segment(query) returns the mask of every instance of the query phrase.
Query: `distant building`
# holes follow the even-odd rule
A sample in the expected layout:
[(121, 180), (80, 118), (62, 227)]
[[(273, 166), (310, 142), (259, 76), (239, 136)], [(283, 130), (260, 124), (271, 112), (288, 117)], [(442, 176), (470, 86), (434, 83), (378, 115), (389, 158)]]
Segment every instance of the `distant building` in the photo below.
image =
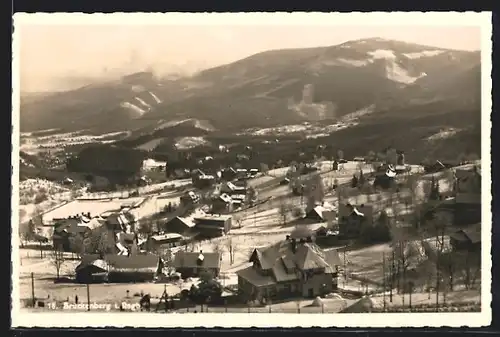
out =
[(190, 191), (180, 197), (180, 202), (184, 205), (188, 205), (197, 204), (200, 200), (200, 196), (193, 191)]
[(212, 204), (212, 213), (221, 213), (223, 214), (231, 212), (233, 208), (233, 199), (228, 194), (224, 193), (213, 199)]
[(182, 245), (184, 238), (181, 234), (175, 233), (165, 233), (159, 234), (149, 236), (148, 241), (145, 243), (150, 250), (157, 251), (162, 249), (166, 249), (176, 247)]
[(231, 181), (237, 178), (237, 172), (234, 168), (230, 167), (229, 167), (222, 170), (221, 175), (222, 179), (227, 181)]
[(232, 216), (228, 215), (210, 214), (212, 215), (207, 215), (196, 217), (194, 219), (196, 229), (203, 235), (210, 236), (217, 236), (227, 234), (231, 230), (232, 226)]
[(119, 255), (131, 256), (137, 254), (139, 250), (138, 246), (139, 242), (138, 237), (136, 233), (132, 232), (128, 228), (128, 230), (121, 232), (116, 233), (115, 237), (115, 241), (116, 253)]
[(81, 249), (84, 247), (72, 247), (72, 241), (75, 236), (77, 240), (80, 240), (83, 246), (85, 239), (90, 237), (93, 230), (104, 226), (104, 220), (98, 217), (94, 218), (87, 217), (86, 215), (75, 215), (77, 216), (72, 216), (66, 219), (58, 220), (54, 225), (52, 238), (54, 247), (58, 247), (64, 251), (73, 251), (79, 253), (74, 249)]
[(306, 213), (306, 218), (314, 221), (321, 222), (326, 222), (335, 219), (336, 215), (336, 212), (333, 206), (328, 203), (324, 202), (322, 204), (318, 205), (311, 209)]
[(299, 296), (311, 298), (324, 295), (337, 289), (337, 283), (338, 267), (341, 263), (337, 250), (323, 250), (310, 240), (288, 238), (265, 248), (256, 248), (251, 255), (249, 260), (253, 265), (237, 272), (238, 278), (238, 290), (248, 301), (255, 300), (261, 302), (265, 302), (271, 299), (281, 299)]
[(244, 186), (237, 185), (232, 182), (227, 182), (223, 184), (222, 183), (221, 189), (220, 189), (222, 193), (235, 194), (246, 194), (246, 187)]
[(394, 165), (383, 165), (382, 166), (378, 168), (375, 179), (373, 183), (374, 188), (388, 189), (394, 186), (395, 182), (395, 178), (397, 175), (397, 171)]
[(476, 167), (468, 170), (460, 169), (455, 170), (455, 185), (454, 183), (455, 207), (454, 222), (459, 225), (467, 225), (481, 222), (481, 173), (480, 169)]
[(175, 233), (183, 235), (190, 233), (195, 226), (195, 223), (190, 218), (186, 218), (177, 216), (168, 221), (163, 227), (164, 231), (168, 233)]
[(281, 180), (279, 184), (282, 185), (288, 185), (290, 183), (290, 179), (288, 178), (283, 178), (285, 179)]
[(349, 204), (341, 204), (339, 210), (338, 218), (339, 230), (339, 235), (345, 238), (355, 238), (359, 236), (364, 226), (373, 226), (373, 207), (362, 204), (358, 206)]
[(152, 281), (162, 270), (162, 261), (157, 255), (150, 254), (146, 255), (133, 255), (129, 256), (113, 255), (106, 255), (102, 256), (96, 255), (87, 255), (83, 256), (80, 264), (76, 267), (75, 272), (77, 282), (81, 283), (104, 282), (139, 282)]
[(453, 249), (457, 251), (462, 251), (460, 250), (475, 252), (479, 252), (481, 249), (481, 224), (479, 223), (471, 226), (465, 229), (458, 230), (450, 235), (450, 243)]
[(206, 188), (211, 186), (216, 182), (216, 178), (212, 175), (208, 175), (204, 173), (200, 170), (197, 170), (193, 173), (192, 178), (192, 184), (197, 188)]
[(221, 253), (210, 252), (206, 253), (201, 252), (186, 252), (181, 250), (175, 254), (173, 263), (175, 270), (181, 274), (183, 278), (192, 277), (199, 277), (202, 272), (209, 272), (215, 277), (219, 276), (221, 265)]

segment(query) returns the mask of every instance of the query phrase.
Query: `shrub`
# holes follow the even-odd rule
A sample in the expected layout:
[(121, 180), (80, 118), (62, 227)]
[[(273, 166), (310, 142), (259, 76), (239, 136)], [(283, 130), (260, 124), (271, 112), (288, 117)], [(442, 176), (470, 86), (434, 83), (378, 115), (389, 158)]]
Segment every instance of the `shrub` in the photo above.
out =
[(293, 216), (299, 218), (304, 216), (304, 211), (301, 207), (297, 207), (293, 209)]
[(48, 200), (48, 196), (46, 192), (44, 192), (40, 191), (39, 194), (36, 195), (34, 201), (35, 204), (38, 204), (44, 201)]

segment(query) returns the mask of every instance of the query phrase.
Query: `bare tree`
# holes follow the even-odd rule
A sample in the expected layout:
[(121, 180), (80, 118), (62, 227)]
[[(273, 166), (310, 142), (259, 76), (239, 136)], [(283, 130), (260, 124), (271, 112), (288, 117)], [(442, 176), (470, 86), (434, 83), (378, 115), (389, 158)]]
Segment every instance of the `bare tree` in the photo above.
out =
[(230, 263), (232, 265), (234, 263), (235, 255), (238, 249), (238, 245), (234, 242), (232, 238), (229, 238), (226, 242), (226, 246), (229, 253)]
[(284, 225), (286, 225), (289, 213), (291, 209), (290, 205), (283, 200), (281, 200), (279, 207), (279, 213), (281, 217), (283, 226)]
[(79, 257), (80, 257), (86, 253), (83, 236), (79, 234), (74, 234), (69, 237), (69, 244), (71, 252), (75, 254)]
[(51, 264), (55, 267), (56, 271), (56, 279), (59, 280), (60, 278), (60, 272), (62, 267), (65, 263), (66, 261), (65, 260), (64, 251), (61, 250), (60, 247), (54, 247), (52, 251), (51, 252), (50, 258)]
[(462, 271), (464, 280), (464, 285), (466, 289), (470, 289), (474, 287), (477, 280), (481, 271), (481, 257), (479, 253), (475, 252), (465, 252), (463, 257), (460, 259), (464, 264)]
[(337, 156), (337, 160), (341, 160), (344, 159), (344, 152), (340, 149), (338, 149), (336, 154)]
[(389, 164), (396, 165), (397, 163), (398, 155), (396, 149), (392, 148), (388, 150), (386, 156), (386, 162)]
[(168, 275), (172, 271), (174, 266), (173, 264), (174, 256), (172, 252), (171, 248), (167, 248), (163, 251), (162, 258), (163, 263), (163, 267), (164, 271), (166, 268)]
[(269, 170), (269, 166), (267, 164), (263, 163), (260, 164), (260, 169), (263, 174), (266, 175), (267, 175), (267, 174)]
[(376, 160), (376, 155), (374, 151), (370, 150), (367, 155), (365, 159), (366, 159), (366, 163), (369, 164), (370, 164)]
[(238, 226), (238, 228), (242, 228), (241, 227), (243, 220), (241, 216), (234, 216), (233, 219), (236, 223)]
[(111, 233), (105, 230), (93, 230), (91, 233), (89, 238), (84, 240), (84, 245), (87, 247), (85, 251), (94, 252), (103, 255), (109, 253), (112, 247), (114, 239), (110, 238)]
[(440, 285), (442, 276), (442, 256), (445, 251), (446, 247), (445, 235), (451, 223), (451, 218), (449, 214), (442, 212), (435, 214), (434, 218), (427, 224), (427, 229), (434, 241), (434, 245), (435, 251), (434, 255), (434, 260), (436, 268), (436, 305), (440, 304), (439, 303), (439, 295)]
[(307, 180), (306, 185), (307, 201), (308, 203), (307, 208), (309, 209), (315, 207), (316, 203), (324, 201), (325, 194), (325, 190), (323, 180), (320, 174), (314, 174), (311, 178)]

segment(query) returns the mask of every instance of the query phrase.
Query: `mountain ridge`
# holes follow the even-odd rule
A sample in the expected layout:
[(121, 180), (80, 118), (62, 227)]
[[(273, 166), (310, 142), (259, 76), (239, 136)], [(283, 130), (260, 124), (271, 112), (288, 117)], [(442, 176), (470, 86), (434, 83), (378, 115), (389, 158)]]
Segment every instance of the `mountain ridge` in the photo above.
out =
[(371, 116), (412, 105), (423, 106), (438, 101), (442, 102), (443, 107), (464, 104), (475, 108), (478, 94), (475, 80), (469, 78), (480, 74), (480, 53), (473, 51), (461, 51), (377, 38), (370, 38), (343, 42), (339, 45), (308, 48), (299, 48), (264, 51), (228, 64), (200, 71), (194, 75), (173, 80), (159, 81), (150, 73), (145, 72), (128, 75), (119, 80), (96, 84), (32, 101), (21, 105), (21, 129), (78, 128), (93, 128), (102, 132), (111, 131), (137, 129), (157, 124), (160, 120), (191, 119), (206, 120), (217, 129), (230, 131), (253, 127), (266, 127), (293, 123), (330, 121), (373, 105), (376, 111)]

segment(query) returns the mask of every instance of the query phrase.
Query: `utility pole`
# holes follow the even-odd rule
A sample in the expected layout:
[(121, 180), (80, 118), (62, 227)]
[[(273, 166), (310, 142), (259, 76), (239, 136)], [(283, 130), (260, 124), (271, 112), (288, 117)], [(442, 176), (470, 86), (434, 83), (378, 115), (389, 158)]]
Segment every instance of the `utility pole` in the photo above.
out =
[(88, 306), (87, 311), (90, 311), (90, 295), (89, 284), (88, 282), (86, 286), (87, 292), (87, 300)]
[(385, 252), (383, 252), (383, 268), (382, 266), (383, 272), (383, 307), (385, 313), (386, 307), (386, 286), (385, 263)]
[(347, 283), (347, 275), (346, 258), (346, 248), (345, 246), (343, 252), (344, 268), (344, 279), (346, 285)]
[(392, 252), (392, 258), (390, 272), (390, 295), (389, 293), (390, 299), (391, 304), (392, 302), (393, 289), (394, 275), (394, 256), (395, 258), (394, 249)]
[(31, 279), (32, 293), (32, 302), (34, 308), (36, 303), (35, 296), (34, 279), (34, 274), (32, 271), (31, 275)]

